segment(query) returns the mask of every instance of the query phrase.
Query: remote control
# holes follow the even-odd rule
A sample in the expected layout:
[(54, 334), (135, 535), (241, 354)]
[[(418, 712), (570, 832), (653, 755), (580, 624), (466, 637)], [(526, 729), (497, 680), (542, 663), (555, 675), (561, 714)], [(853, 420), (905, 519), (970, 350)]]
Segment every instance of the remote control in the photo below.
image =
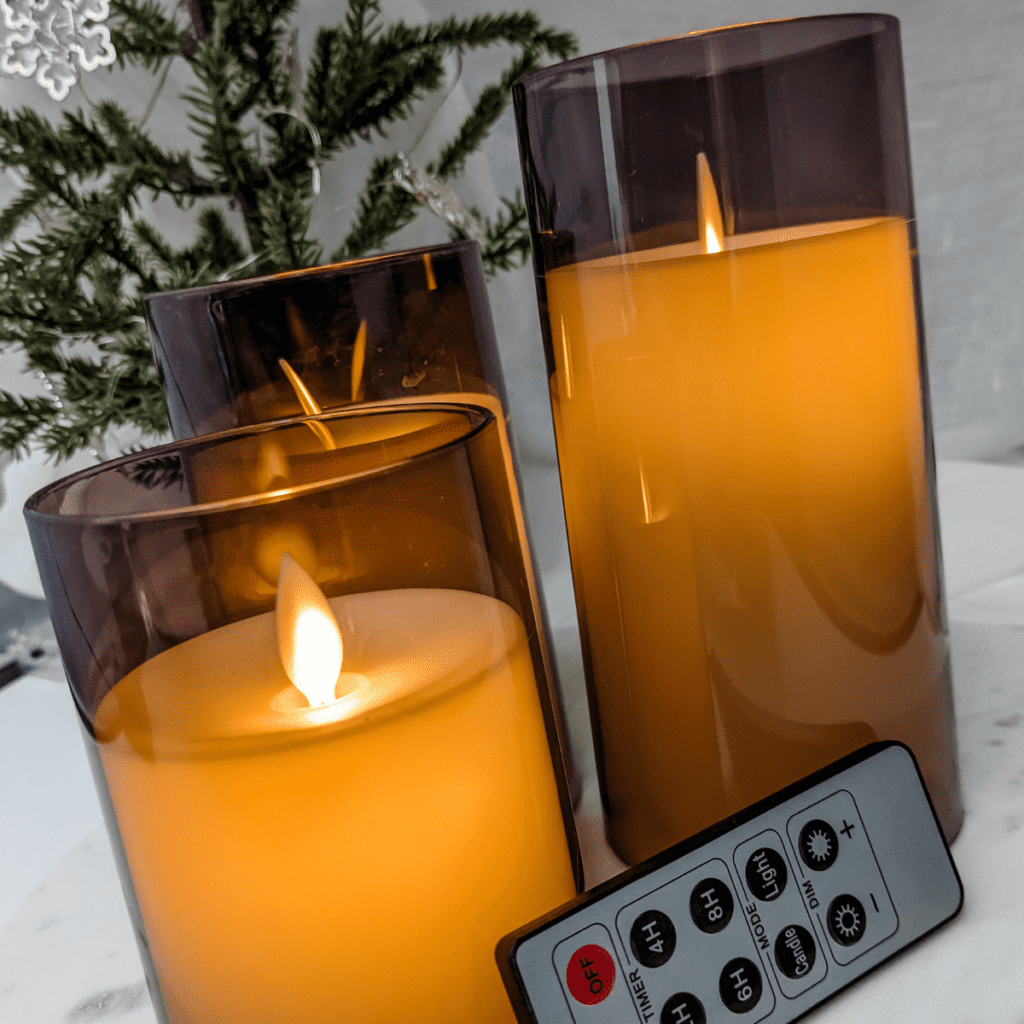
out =
[(962, 904), (963, 889), (912, 753), (902, 743), (873, 743), (635, 867), (500, 940), (497, 960), (520, 1024), (752, 1024), (792, 1022), (957, 914)]

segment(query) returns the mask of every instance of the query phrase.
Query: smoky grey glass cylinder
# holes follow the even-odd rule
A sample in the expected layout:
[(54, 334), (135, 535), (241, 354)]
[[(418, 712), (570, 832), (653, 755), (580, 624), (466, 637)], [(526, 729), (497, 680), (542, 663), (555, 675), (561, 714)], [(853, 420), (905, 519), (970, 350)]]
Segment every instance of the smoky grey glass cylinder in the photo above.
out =
[(578, 757), (573, 756), (573, 730), (563, 710), (568, 704), (550, 647), (547, 611), (529, 536), (529, 523), (515, 483), (521, 481), (509, 419), (509, 408), (477, 242), (467, 240), (300, 270), (147, 296), (149, 332), (164, 386), (172, 432), (177, 439), (330, 409), (378, 404), (414, 404), (440, 400), (484, 404), (495, 414), (514, 492), (517, 521), (527, 553), (537, 618), (543, 623), (542, 648), (558, 696), (559, 722), (575, 801), (581, 792)]
[[(28, 499), (26, 518), (158, 1016), (171, 1024), (345, 1020), (404, 1021), (424, 1016), (467, 1024), (512, 1016), (492, 955), (501, 936), (582, 890), (582, 869), (550, 688), (496, 418), (484, 406), (441, 405), (343, 411), (210, 435), (123, 457), (56, 482)], [(394, 978), (395, 960), (417, 965)]]
[(610, 841), (622, 858), (635, 863), (874, 739), (901, 739), (915, 751), (948, 838), (954, 837), (964, 816), (958, 782), (899, 25), (893, 17), (868, 14), (739, 25), (610, 51), (545, 68), (516, 83), (514, 99), (591, 712)]

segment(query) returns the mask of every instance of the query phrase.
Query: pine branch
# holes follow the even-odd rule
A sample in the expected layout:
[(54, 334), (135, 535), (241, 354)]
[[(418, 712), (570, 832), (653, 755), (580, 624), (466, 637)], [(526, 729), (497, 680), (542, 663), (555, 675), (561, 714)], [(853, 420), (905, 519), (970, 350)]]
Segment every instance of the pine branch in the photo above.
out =
[(57, 420), (60, 411), (49, 398), (33, 396), (17, 396), (5, 391), (0, 391), (0, 450), (18, 453), (27, 454), (33, 438), (44, 431)]
[(217, 208), (209, 207), (202, 210), (197, 217), (199, 232), (195, 243), (186, 251), (190, 253), (194, 261), (198, 275), (201, 268), (205, 266), (211, 274), (221, 275), (244, 259), (245, 251), (241, 243), (230, 229), (222, 213)]
[(358, 258), (382, 246), (389, 236), (412, 221), (418, 210), (415, 198), (409, 193), (397, 186), (394, 181), (394, 171), (399, 165), (398, 157), (376, 158), (372, 165), (361, 196), (355, 222), (344, 242), (331, 256), (332, 262)]
[(269, 107), (290, 107), (293, 100), (289, 78), (284, 68), (283, 54), (285, 42), (284, 22), (293, 12), (299, 0), (264, 0), (263, 4), (234, 0), (220, 0), (214, 7), (214, 23), (212, 35), (219, 45), (236, 58), (245, 86), (237, 93), (234, 115), (239, 116), (261, 103)]
[(110, 0), (110, 13), (106, 23), (110, 31), (110, 37), (116, 51), (118, 65), (123, 68), (128, 60), (148, 70), (154, 70), (161, 62), (183, 52), (186, 36), (173, 19), (167, 18), (157, 0)]
[(508, 105), (511, 86), (517, 79), (539, 67), (538, 52), (530, 46), (503, 73), (500, 84), (485, 87), (466, 120), (453, 140), (443, 148), (437, 163), (427, 168), (443, 180), (459, 173), (463, 170), (467, 156), (476, 150)]
[(81, 121), (76, 116), (65, 114), (65, 123), (59, 130), (33, 111), (24, 109), (12, 114), (0, 109), (0, 165), (19, 167), (22, 175), (34, 186), (42, 186), (64, 203), (73, 204), (74, 197), (66, 176), (68, 168), (75, 168), (78, 175), (84, 176), (101, 172), (104, 165), (102, 148), (91, 134), (80, 132)]
[[(312, 165), (412, 114), (418, 101), (443, 85), (445, 60), (450, 52), (506, 43), (518, 51), (498, 82), (484, 89), (465, 122), (441, 152), (433, 172), (444, 179), (457, 174), (506, 106), (510, 82), (548, 57), (568, 57), (576, 47), (571, 36), (545, 27), (533, 13), (492, 15), (413, 26), (383, 23), (379, 0), (346, 0), (342, 23), (317, 34), (301, 97), (294, 95), (289, 23), (298, 0), (184, 0), (173, 13), (164, 0), (111, 0), (109, 26), (121, 66), (130, 63), (157, 74), (178, 56), (189, 61), (197, 83), (185, 96), (196, 144), (187, 153), (165, 150), (114, 101), (66, 114), (56, 125), (29, 110), (0, 111), (0, 166), (14, 167), (26, 184), (0, 213), (0, 348), (21, 348), (27, 369), (51, 376), (61, 400), (0, 394), (0, 450), (37, 444), (62, 457), (100, 438), (110, 426), (131, 423), (152, 434), (167, 430), (166, 408), (144, 328), (144, 292), (205, 283), (220, 277), (307, 266), (320, 261), (320, 248), (309, 238)], [(383, 248), (390, 237), (420, 214), (421, 206), (393, 180), (397, 156), (382, 156), (373, 161), (349, 234), (331, 256), (336, 261)], [(487, 226), (483, 257), (489, 274), (511, 266), (529, 251), (525, 209), (517, 196)], [(196, 210), (194, 242), (175, 247), (141, 214), (143, 194)], [(246, 237), (236, 238), (214, 200), (241, 211)], [(310, 130), (295, 114), (297, 103), (321, 141), (317, 151)]]
[(246, 145), (245, 136), (239, 125), (232, 94), (236, 91), (237, 64), (223, 47), (221, 37), (215, 36), (200, 45), (191, 63), (202, 88), (188, 91), (185, 96), (196, 111), (188, 116), (200, 141), (201, 154), (222, 193), (233, 196), (240, 205), (252, 248), (257, 252), (265, 246), (264, 232), (259, 215), (258, 191), (267, 183), (266, 172)]
[(148, 136), (136, 126), (122, 109), (112, 102), (104, 102), (94, 108), (94, 115), (102, 128), (102, 137), (107, 146), (104, 156), (107, 165), (114, 165), (131, 169), (139, 186), (168, 194), (179, 203), (219, 194), (216, 184), (198, 174), (194, 169), (190, 155), (186, 153), (166, 153), (156, 146)]
[(518, 189), (513, 200), (503, 199), (504, 209), (493, 222), (486, 220), (486, 241), (481, 250), (481, 256), (487, 276), (493, 276), (499, 271), (506, 271), (523, 264), (529, 257), (532, 249), (529, 231), (527, 211)]
[(443, 22), (422, 26), (420, 37), (423, 45), (452, 49), (459, 47), (476, 49), (500, 43), (537, 50), (563, 60), (576, 52), (576, 40), (572, 34), (544, 28), (536, 14), (529, 12), (520, 14), (479, 15), (464, 23), (451, 16)]
[(23, 190), (0, 215), (0, 243), (6, 241), (23, 221), (36, 214), (39, 207), (49, 201), (51, 192), (40, 184)]
[(265, 263), (275, 271), (314, 266), (321, 263), (322, 249), (306, 237), (310, 218), (310, 207), (293, 192), (284, 188), (276, 179), (261, 194), (261, 210), (266, 233)]

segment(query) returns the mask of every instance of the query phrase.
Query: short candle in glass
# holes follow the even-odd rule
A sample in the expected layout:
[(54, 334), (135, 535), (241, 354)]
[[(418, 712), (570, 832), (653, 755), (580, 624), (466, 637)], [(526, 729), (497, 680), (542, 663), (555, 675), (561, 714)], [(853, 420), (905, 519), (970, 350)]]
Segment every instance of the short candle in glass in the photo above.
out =
[[(26, 516), (100, 791), (159, 1015), (176, 1024), (342, 1020), (513, 1021), (492, 953), (500, 935), (573, 896), (582, 883), (569, 798), (554, 736), (550, 694), (540, 681), (537, 624), (508, 581), (524, 573), (494, 418), (483, 408), (438, 406), (412, 412), (340, 413), (263, 428), (220, 434), (127, 457), (60, 481), (29, 499)], [(261, 492), (252, 482), (264, 472), (253, 453), (270, 446), (279, 472)], [(247, 590), (235, 570), (247, 556), (254, 571)]]

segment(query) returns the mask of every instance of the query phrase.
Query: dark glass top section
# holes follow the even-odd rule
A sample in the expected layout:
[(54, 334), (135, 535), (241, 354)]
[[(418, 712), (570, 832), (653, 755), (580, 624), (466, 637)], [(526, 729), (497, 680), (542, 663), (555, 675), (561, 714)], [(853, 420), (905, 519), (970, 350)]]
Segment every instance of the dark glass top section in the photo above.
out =
[(715, 179), (727, 234), (875, 216), (913, 217), (898, 20), (884, 15), (852, 15), (752, 24), (663, 40), (582, 58), (542, 70), (516, 83), (514, 95), (527, 200), (544, 268), (698, 239), (696, 159), (703, 152)]

